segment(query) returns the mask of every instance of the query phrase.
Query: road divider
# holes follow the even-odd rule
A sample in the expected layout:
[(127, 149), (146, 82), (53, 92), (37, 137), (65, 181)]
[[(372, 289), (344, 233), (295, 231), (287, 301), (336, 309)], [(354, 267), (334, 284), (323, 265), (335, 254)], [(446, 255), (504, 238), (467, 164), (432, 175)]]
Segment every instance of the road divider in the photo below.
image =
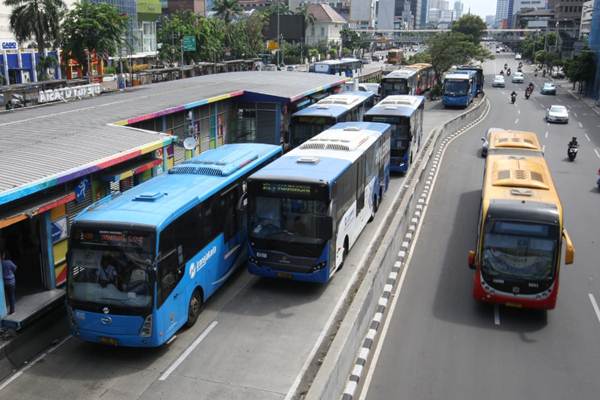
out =
[[(307, 400), (328, 399), (337, 399), (345, 388), (351, 391), (357, 388), (359, 380), (370, 350), (374, 345), (374, 336), (379, 328), (381, 319), (386, 310), (392, 289), (403, 265), (404, 260), (414, 239), (415, 219), (419, 217), (424, 209), (426, 198), (415, 196), (418, 187), (423, 186), (427, 191), (431, 188), (432, 178), (426, 174), (429, 162), (439, 163), (439, 154), (434, 154), (439, 143), (447, 144), (449, 135), (463, 131), (479, 121), (489, 108), (488, 100), (484, 96), (477, 104), (439, 127), (433, 129), (415, 163), (407, 175), (403, 186), (394, 199), (390, 214), (386, 215), (381, 224), (387, 228), (385, 232), (372, 241), (379, 244), (374, 252), (367, 257), (368, 263), (356, 267), (366, 270), (358, 283), (352, 298), (347, 299), (349, 304), (346, 312), (338, 322), (336, 331), (331, 333), (332, 340), (327, 349), (322, 349), (316, 362), (321, 366), (316, 369), (313, 377), (303, 377), (304, 385), (299, 385), (291, 397), (289, 392), (287, 398), (298, 398), (303, 394), (302, 398)], [(414, 207), (415, 217), (411, 219), (409, 214)], [(360, 348), (358, 360), (355, 355)], [(345, 393), (344, 398), (348, 398), (349, 393)]]

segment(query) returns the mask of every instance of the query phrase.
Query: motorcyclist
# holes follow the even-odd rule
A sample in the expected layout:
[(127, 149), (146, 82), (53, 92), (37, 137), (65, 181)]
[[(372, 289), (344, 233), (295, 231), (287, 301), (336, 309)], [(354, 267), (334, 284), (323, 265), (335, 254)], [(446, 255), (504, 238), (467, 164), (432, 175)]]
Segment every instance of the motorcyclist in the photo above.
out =
[(500, 73), (500, 75), (504, 75), (504, 70), (501, 70)]
[(546, 69), (543, 69), (542, 72), (542, 76), (545, 77), (546, 75)]
[(574, 148), (578, 148), (578, 144), (577, 139), (576, 137), (572, 137), (572, 140), (569, 142), (568, 147), (569, 149)]
[(511, 103), (513, 103), (514, 104), (516, 100), (517, 94), (514, 90), (513, 90), (511, 94), (510, 95), (511, 99)]
[(506, 75), (510, 75), (511, 74), (511, 70), (512, 69), (508, 68), (506, 73), (508, 74)]
[(506, 62), (504, 65), (504, 66), (505, 71), (508, 67), (508, 65)]

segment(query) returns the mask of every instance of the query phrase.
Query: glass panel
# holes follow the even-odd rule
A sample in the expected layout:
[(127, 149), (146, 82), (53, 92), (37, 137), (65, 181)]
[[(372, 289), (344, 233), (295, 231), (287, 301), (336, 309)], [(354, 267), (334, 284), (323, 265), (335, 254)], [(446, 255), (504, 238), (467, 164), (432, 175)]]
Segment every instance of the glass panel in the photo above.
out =
[(444, 85), (444, 95), (457, 96), (463, 96), (467, 95), (468, 90), (469, 86), (468, 81), (464, 80), (447, 80)]

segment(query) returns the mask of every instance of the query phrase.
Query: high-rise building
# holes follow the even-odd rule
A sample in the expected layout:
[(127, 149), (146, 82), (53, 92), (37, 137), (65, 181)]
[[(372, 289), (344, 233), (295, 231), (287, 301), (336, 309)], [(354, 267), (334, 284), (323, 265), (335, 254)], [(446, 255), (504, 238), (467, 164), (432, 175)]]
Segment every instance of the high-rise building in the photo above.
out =
[(395, 4), (395, 0), (379, 0), (378, 4), (377, 19), (377, 29), (394, 29)]
[(594, 0), (584, 1), (583, 5), (581, 19), (580, 30), (579, 32), (580, 38), (584, 38), (588, 37), (591, 31), (591, 27), (592, 19), (593, 14)]
[(350, 16), (349, 20), (352, 25), (357, 27), (364, 28), (374, 28), (376, 23), (377, 0), (352, 0), (350, 4)]
[(495, 20), (495, 23), (498, 28), (507, 28), (508, 24), (509, 0), (497, 0)]
[(462, 1), (458, 0), (454, 2), (454, 19), (460, 19), (463, 13), (463, 6), (464, 8)]
[(420, 21), (421, 17), (421, 0), (394, 0), (394, 15), (395, 27), (398, 29), (414, 29), (415, 26), (417, 26), (417, 21)]
[(485, 22), (488, 27), (493, 27), (495, 23), (495, 15), (488, 15), (486, 16), (485, 17)]
[[(596, 59), (600, 61), (600, 0), (595, 0), (593, 6), (592, 16), (591, 29), (588, 42), (590, 49), (596, 53)], [(594, 82), (592, 86), (591, 93), (594, 98), (600, 99), (600, 67), (597, 67)]]
[(419, 20), (418, 27), (422, 29), (426, 27), (427, 21), (428, 8), (429, 2), (431, 0), (421, 0), (421, 5), (420, 16)]

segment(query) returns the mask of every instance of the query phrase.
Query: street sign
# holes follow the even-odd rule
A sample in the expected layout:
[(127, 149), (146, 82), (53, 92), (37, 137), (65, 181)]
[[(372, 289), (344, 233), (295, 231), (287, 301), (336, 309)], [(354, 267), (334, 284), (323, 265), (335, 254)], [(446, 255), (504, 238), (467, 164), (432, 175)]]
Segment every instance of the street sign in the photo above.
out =
[(279, 48), (278, 43), (276, 40), (268, 40), (267, 43), (267, 49), (270, 50), (276, 50)]
[(182, 47), (183, 45), (183, 51), (193, 52), (196, 51), (196, 43), (195, 36), (184, 36), (183, 38), (183, 42)]

